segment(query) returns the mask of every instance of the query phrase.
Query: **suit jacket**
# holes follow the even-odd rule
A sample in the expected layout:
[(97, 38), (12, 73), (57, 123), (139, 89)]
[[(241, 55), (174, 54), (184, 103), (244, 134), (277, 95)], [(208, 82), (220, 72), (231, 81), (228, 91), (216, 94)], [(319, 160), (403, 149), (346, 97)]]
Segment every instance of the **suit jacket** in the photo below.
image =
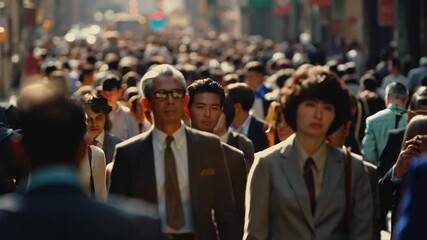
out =
[(105, 131), (104, 140), (102, 148), (105, 154), (106, 162), (106, 164), (112, 162), (115, 149), (115, 146), (119, 143), (123, 141), (123, 140), (110, 133)]
[[(217, 239), (217, 229), (221, 239), (241, 239), (239, 220), (232, 199), (232, 191), (229, 186), (230, 181), (227, 175), (226, 165), (219, 138), (211, 134), (198, 131), (186, 127), (186, 132), (188, 151), (189, 181), (190, 185), (190, 195), (193, 213), (193, 219), (196, 237), (200, 239), (212, 240)], [(154, 161), (152, 133), (152, 129), (148, 131), (123, 142), (117, 145), (113, 169), (111, 175), (111, 180), (110, 193), (115, 193), (143, 200), (150, 203), (157, 204), (157, 190)], [(212, 209), (214, 209), (217, 228), (216, 230), (212, 216)]]
[(390, 210), (392, 210), (392, 221), (394, 224), (394, 215), (397, 205), (399, 201), (400, 189), (400, 184), (393, 183), (391, 180), (391, 172), (390, 170), (396, 162), (398, 157), (400, 153), (405, 131), (405, 129), (397, 129), (389, 131), (388, 140), (384, 150), (381, 155), (379, 165), (377, 169), (378, 174), (380, 179), (379, 184), (380, 217), (382, 222), (382, 228), (387, 230), (388, 226), (387, 219), (387, 215)]
[(380, 234), (382, 227), (382, 223), (380, 215), (379, 201), (379, 197), (378, 182), (379, 180), (375, 165), (365, 161), (363, 161), (364, 166), (367, 174), (369, 178), (369, 182), (371, 187), (373, 202), (373, 223), (372, 240), (380, 240), (381, 236)]
[(427, 211), (426, 205), (427, 197), (427, 192), (424, 184), (427, 182), (427, 166), (426, 155), (413, 160), (409, 171), (405, 176), (403, 186), (403, 192), (401, 204), (399, 207), (399, 216), (393, 232), (393, 239), (398, 240), (403, 240), (407, 239), (416, 240), (426, 239), (425, 218)]
[(83, 189), (90, 197), (91, 193), (91, 185), (90, 187), (91, 179), (91, 174), (92, 174), (94, 186), (94, 190), (96, 198), (101, 199), (107, 199), (106, 181), (105, 183), (106, 175), (106, 166), (104, 152), (98, 147), (90, 145), (91, 150), (92, 158), (91, 164), (89, 164), (89, 151), (87, 151), (83, 159), (80, 164), (80, 176), (82, 183)]
[(77, 185), (63, 184), (51, 184), (38, 187), (30, 190), (21, 197), (16, 194), (0, 197), (0, 234), (2, 239), (18, 240), (31, 239), (44, 239), (48, 240), (67, 239), (83, 239), (87, 240), (102, 239), (106, 240), (109, 239), (161, 239), (160, 224), (160, 219), (134, 214), (129, 214), (114, 207), (88, 198), (81, 188)]
[(253, 143), (255, 152), (261, 151), (269, 147), (269, 143), (266, 134), (265, 135), (264, 122), (252, 116), (248, 131), (248, 137)]
[(244, 204), (244, 201), (246, 185), (247, 176), (246, 171), (246, 166), (244, 156), (242, 151), (227, 144), (221, 143), (224, 153), (227, 165), (229, 176), (231, 183), (234, 199), (236, 210), (241, 220), (241, 230), (243, 235)]
[(270, 239), (274, 240), (285, 239), (297, 239), (301, 240), (310, 239), (370, 239), (372, 235), (372, 220), (373, 216), (371, 190), (362, 162), (354, 158), (351, 159), (352, 167), (352, 203), (350, 229), (346, 233), (345, 226), (344, 154), (338, 149), (327, 145), (327, 157), (322, 188), (317, 200), (316, 209), (313, 217), (311, 211), (309, 195), (304, 180), (302, 170), (297, 159), (297, 152), (294, 142), (294, 134), (277, 146), (273, 146), (257, 155), (253, 166), (249, 174), (249, 179), (246, 194), (246, 211), (244, 239)]
[(247, 173), (252, 165), (254, 158), (254, 146), (251, 140), (242, 134), (233, 131), (229, 131), (229, 136), (227, 142), (227, 144), (232, 146), (243, 151), (247, 169)]
[(377, 169), (379, 177), (380, 178), (382, 178), (390, 169), (396, 162), (401, 150), (405, 131), (405, 129), (394, 129), (389, 131), (388, 139), (385, 147), (380, 157), (379, 164)]
[(392, 182), (392, 174), (393, 172), (391, 168), (379, 181), (379, 192), (380, 208), (380, 212), (382, 220), (383, 228), (387, 230), (386, 216), (391, 209), (391, 221), (392, 231), (396, 220), (396, 214), (398, 205), (399, 206), (401, 194), (401, 182)]

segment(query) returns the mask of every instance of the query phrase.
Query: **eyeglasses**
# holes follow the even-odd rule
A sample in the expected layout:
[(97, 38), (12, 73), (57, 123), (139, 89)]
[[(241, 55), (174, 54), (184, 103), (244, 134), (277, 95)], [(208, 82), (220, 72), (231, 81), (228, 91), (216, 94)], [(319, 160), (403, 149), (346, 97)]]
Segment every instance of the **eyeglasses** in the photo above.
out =
[(186, 90), (182, 89), (174, 89), (169, 91), (165, 90), (159, 90), (152, 93), (152, 97), (153, 95), (155, 99), (162, 101), (166, 99), (167, 99), (168, 95), (172, 95), (170, 96), (174, 99), (180, 99), (184, 97), (186, 92)]

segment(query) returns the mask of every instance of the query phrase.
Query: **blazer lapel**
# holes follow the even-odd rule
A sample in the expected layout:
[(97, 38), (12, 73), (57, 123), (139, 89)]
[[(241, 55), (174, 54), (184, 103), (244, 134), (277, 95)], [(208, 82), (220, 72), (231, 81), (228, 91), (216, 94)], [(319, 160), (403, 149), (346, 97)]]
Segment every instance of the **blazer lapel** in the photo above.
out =
[(138, 161), (134, 161), (135, 166), (133, 169), (134, 173), (133, 176), (138, 179), (134, 179), (133, 183), (142, 184), (138, 188), (142, 190), (141, 194), (144, 196), (143, 199), (156, 204), (158, 203), (157, 194), (157, 185), (156, 181), (154, 159), (152, 131), (146, 138), (141, 140), (140, 147), (136, 148), (137, 154), (135, 155), (139, 157)]
[(237, 144), (237, 136), (234, 136), (236, 135), (232, 132), (230, 132), (229, 135), (227, 142), (228, 145), (235, 146), (236, 148)]
[(186, 128), (187, 145), (188, 161), (189, 174), (190, 192), (191, 200), (193, 209), (193, 213), (197, 211), (198, 207), (199, 181), (199, 175), (202, 168), (200, 167), (201, 162), (199, 158), (203, 156), (203, 152), (198, 152), (203, 150), (203, 146), (199, 146), (198, 142), (200, 142), (197, 135), (193, 134), (190, 130)]
[(344, 155), (339, 151), (332, 148), (331, 146), (327, 145), (327, 156), (324, 173), (322, 188), (319, 195), (317, 199), (316, 211), (315, 215), (316, 217), (321, 215), (323, 211), (327, 208), (330, 197), (331, 198), (332, 194), (336, 189), (338, 183), (343, 173), (344, 167)]
[(285, 145), (280, 151), (280, 154), (282, 158), (281, 165), (282, 170), (285, 176), (288, 180), (295, 193), (296, 199), (302, 211), (313, 231), (314, 231), (313, 214), (312, 216), (309, 195), (304, 180), (301, 167), (298, 162), (297, 153), (294, 143), (295, 139), (293, 138), (290, 143)]

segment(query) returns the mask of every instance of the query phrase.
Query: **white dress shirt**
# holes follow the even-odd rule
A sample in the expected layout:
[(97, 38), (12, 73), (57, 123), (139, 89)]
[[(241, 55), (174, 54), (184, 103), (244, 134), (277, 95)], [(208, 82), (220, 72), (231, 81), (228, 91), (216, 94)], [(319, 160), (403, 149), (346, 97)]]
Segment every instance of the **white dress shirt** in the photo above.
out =
[(185, 224), (181, 229), (176, 230), (167, 226), (166, 219), (166, 202), (164, 189), (165, 179), (165, 175), (164, 154), (166, 146), (166, 138), (168, 135), (156, 128), (153, 129), (153, 147), (155, 171), (157, 187), (158, 207), (159, 213), (162, 223), (163, 232), (168, 233), (186, 233), (194, 231), (190, 193), (189, 173), (188, 166), (187, 139), (183, 123), (180, 128), (172, 135), (175, 140), (171, 143), (171, 147), (174, 154), (177, 172), (177, 176), (181, 195), (181, 199), (183, 206)]
[(248, 115), (248, 116), (242, 124), (238, 127), (237, 127), (232, 124), (230, 126), (231, 129), (246, 136), (248, 136), (249, 126), (252, 119), (252, 115)]
[(103, 147), (104, 140), (105, 136), (105, 130), (103, 130), (95, 139), (97, 142), (96, 146), (102, 149)]

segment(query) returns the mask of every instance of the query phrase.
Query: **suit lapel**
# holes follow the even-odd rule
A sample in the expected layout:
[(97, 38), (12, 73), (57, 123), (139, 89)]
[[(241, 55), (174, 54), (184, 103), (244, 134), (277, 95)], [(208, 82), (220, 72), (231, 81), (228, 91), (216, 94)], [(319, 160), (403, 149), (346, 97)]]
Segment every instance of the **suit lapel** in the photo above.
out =
[(140, 188), (142, 192), (141, 193), (145, 196), (144, 199), (152, 203), (158, 203), (157, 194), (157, 186), (155, 173), (155, 169), (153, 147), (153, 141), (152, 132), (150, 132), (147, 137), (141, 140), (140, 147), (136, 148), (137, 153), (136, 156), (138, 156), (138, 161), (135, 161), (135, 168), (133, 168), (134, 173), (136, 173), (132, 175), (139, 178), (138, 179), (134, 179), (133, 183), (141, 184)]
[(296, 147), (294, 144), (295, 138), (292, 138), (291, 143), (287, 144), (280, 150), (280, 154), (282, 158), (281, 164), (281, 168), (285, 176), (288, 180), (292, 188), (295, 193), (296, 199), (308, 223), (314, 231), (314, 227), (313, 218), (311, 211), (310, 201), (308, 192), (304, 180), (301, 167), (298, 162)]
[(316, 217), (320, 216), (327, 207), (330, 199), (332, 197), (332, 193), (336, 190), (337, 185), (343, 173), (344, 167), (343, 162), (344, 156), (341, 152), (337, 150), (335, 151), (331, 146), (327, 145), (327, 155), (323, 179), (322, 188), (319, 195), (317, 199), (316, 211), (315, 216)]
[(190, 193), (193, 210), (193, 213), (197, 211), (198, 207), (199, 181), (199, 175), (201, 170), (200, 161), (197, 157), (203, 156), (203, 152), (198, 152), (203, 150), (203, 147), (198, 145), (199, 140), (197, 135), (193, 134), (187, 127), (186, 129), (187, 145), (188, 161), (189, 175)]
[(237, 136), (234, 136), (236, 135), (232, 132), (230, 132), (229, 135), (227, 142), (227, 144), (231, 145), (232, 146), (237, 147)]

